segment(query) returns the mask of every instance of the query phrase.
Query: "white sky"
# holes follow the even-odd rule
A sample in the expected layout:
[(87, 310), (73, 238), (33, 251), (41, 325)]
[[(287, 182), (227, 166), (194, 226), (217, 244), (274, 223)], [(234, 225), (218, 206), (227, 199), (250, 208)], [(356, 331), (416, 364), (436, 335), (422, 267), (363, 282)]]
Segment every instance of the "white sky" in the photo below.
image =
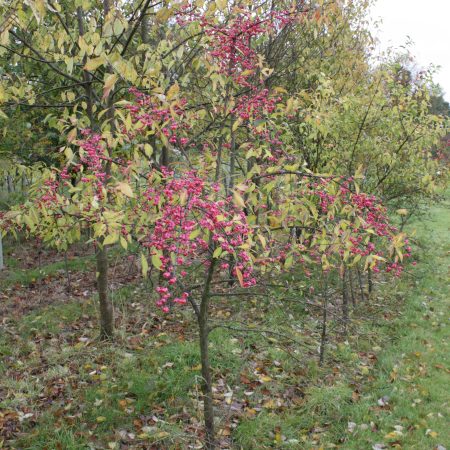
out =
[(409, 37), (414, 42), (410, 52), (416, 57), (419, 66), (428, 67), (431, 63), (441, 67), (435, 79), (441, 86), (445, 92), (446, 101), (450, 101), (450, 0), (378, 0), (370, 12), (373, 20), (381, 19), (380, 30), (376, 35), (380, 40), (382, 49), (392, 46), (397, 48), (405, 44)]

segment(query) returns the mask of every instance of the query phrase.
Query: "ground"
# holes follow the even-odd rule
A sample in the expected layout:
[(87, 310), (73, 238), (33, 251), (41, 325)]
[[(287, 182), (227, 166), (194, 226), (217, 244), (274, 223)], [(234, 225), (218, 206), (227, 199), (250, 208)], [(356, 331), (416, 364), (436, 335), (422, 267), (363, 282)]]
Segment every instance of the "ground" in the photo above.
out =
[[(397, 283), (386, 285), (379, 279), (374, 294), (355, 305), (350, 336), (343, 335), (338, 325), (331, 335), (324, 366), (318, 364), (317, 340), (320, 328), (314, 297), (293, 292), (286, 300), (286, 290), (272, 290), (270, 303), (266, 296), (240, 297), (215, 301), (213, 316), (217, 328), (210, 335), (218, 432), (220, 448), (247, 449), (285, 448), (300, 449), (437, 449), (450, 448), (450, 416), (449, 312), (450, 295), (448, 281), (450, 243), (448, 202), (431, 208), (428, 221), (411, 224), (409, 231), (417, 230), (416, 245), (418, 264)], [(31, 449), (177, 449), (200, 448), (203, 437), (199, 388), (200, 373), (196, 328), (190, 310), (180, 308), (168, 315), (155, 309), (149, 282), (141, 282), (135, 262), (112, 253), (113, 297), (115, 305), (117, 334), (114, 343), (97, 341), (96, 303), (94, 285), (95, 270), (92, 254), (79, 247), (66, 256), (41, 250), (31, 242), (9, 244), (6, 251), (9, 270), (0, 276), (1, 321), (0, 344), (0, 448)], [(70, 291), (66, 270), (70, 273)]]

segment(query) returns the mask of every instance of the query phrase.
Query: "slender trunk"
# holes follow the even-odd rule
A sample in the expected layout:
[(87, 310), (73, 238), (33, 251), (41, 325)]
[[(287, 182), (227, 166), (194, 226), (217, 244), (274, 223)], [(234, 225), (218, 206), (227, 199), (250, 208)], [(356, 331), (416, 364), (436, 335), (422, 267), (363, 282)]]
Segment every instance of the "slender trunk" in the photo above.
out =
[(41, 268), (41, 264), (42, 248), (42, 244), (40, 240), (38, 240), (38, 267), (39, 271)]
[(350, 292), (351, 300), (353, 308), (355, 308), (356, 304), (356, 300), (354, 291), (353, 278), (353, 272), (354, 271), (350, 270), (348, 272), (348, 277), (350, 289)]
[(170, 163), (169, 150), (167, 146), (163, 146), (161, 150), (160, 165), (165, 167), (169, 167)]
[[(369, 266), (368, 268), (368, 272), (367, 276), (368, 282), (368, 289), (369, 297), (372, 292), (373, 290), (372, 271), (371, 268)], [(371, 238), (369, 238), (369, 242), (371, 242)]]
[(204, 408), (205, 433), (206, 433), (205, 443), (207, 450), (212, 450), (216, 448), (215, 443), (214, 416), (211, 369), (209, 358), (209, 330), (208, 325), (210, 293), (210, 288), (215, 266), (215, 259), (211, 259), (211, 263), (208, 271), (204, 289), (202, 296), (198, 318), (200, 347), (201, 368), (202, 378), (202, 389)]
[(1, 271), (4, 267), (3, 247), (2, 239), (2, 235), (0, 232), (0, 269)]
[(327, 293), (325, 290), (324, 294), (324, 298), (322, 304), (322, 325), (321, 336), (319, 356), (319, 365), (322, 366), (324, 362), (326, 342), (327, 340), (327, 307), (328, 301), (327, 297)]
[(373, 289), (372, 270), (369, 267), (368, 270), (367, 274), (368, 286), (368, 290), (369, 296), (372, 293)]
[(234, 187), (235, 168), (236, 162), (236, 145), (235, 132), (233, 129), (235, 118), (234, 114), (230, 114), (230, 136), (231, 140), (230, 147), (230, 175), (229, 182), (228, 195), (231, 193)]
[[(141, 28), (140, 26), (141, 35), (141, 40), (143, 44), (148, 44), (149, 42), (149, 25), (148, 18), (144, 16), (141, 22)], [(145, 13), (145, 11), (142, 12)]]
[(360, 290), (361, 297), (361, 301), (364, 301), (365, 296), (364, 295), (364, 291), (362, 278), (360, 269), (359, 267), (357, 268), (358, 282)]
[(9, 175), (7, 175), (7, 187), (8, 193), (12, 193), (13, 192), (13, 188), (12, 177)]
[(104, 340), (113, 338), (114, 330), (113, 306), (108, 295), (108, 267), (107, 250), (106, 245), (98, 248), (96, 255), (97, 271), (97, 288), (99, 297), (100, 319), (100, 338)]
[(342, 281), (342, 306), (343, 322), (344, 328), (343, 326), (344, 335), (347, 335), (347, 330), (349, 318), (348, 294), (347, 284), (346, 282), (347, 274), (347, 270), (345, 267), (344, 269)]
[(206, 449), (214, 449), (215, 445), (214, 440), (215, 436), (214, 423), (214, 414), (212, 390), (212, 381), (209, 357), (208, 340), (208, 331), (207, 326), (200, 326), (199, 330), (200, 342), (201, 366), (202, 380), (203, 384), (202, 388), (204, 407), (204, 416), (206, 439)]
[(68, 294), (72, 293), (71, 292), (71, 279), (68, 264), (67, 251), (65, 251), (64, 255), (65, 271), (67, 284), (66, 289)]
[[(230, 134), (231, 138), (230, 157), (230, 176), (229, 180), (228, 189), (226, 189), (226, 196), (230, 195), (234, 188), (235, 167), (236, 163), (236, 146), (235, 131), (233, 130), (233, 126), (235, 119), (234, 114), (230, 114)], [(232, 286), (235, 280), (233, 273), (234, 264), (233, 263), (233, 258), (231, 254), (228, 259), (229, 267), (229, 284), (230, 288)]]

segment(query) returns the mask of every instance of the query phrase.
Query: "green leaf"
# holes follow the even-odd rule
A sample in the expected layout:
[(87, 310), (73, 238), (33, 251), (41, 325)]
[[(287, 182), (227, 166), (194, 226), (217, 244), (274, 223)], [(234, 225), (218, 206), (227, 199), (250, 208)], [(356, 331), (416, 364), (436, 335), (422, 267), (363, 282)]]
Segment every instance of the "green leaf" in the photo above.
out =
[(287, 269), (291, 267), (292, 267), (293, 263), (293, 256), (291, 255), (287, 257), (285, 261), (284, 267)]
[(195, 239), (201, 232), (202, 231), (198, 228), (194, 230), (190, 233), (189, 238), (191, 240)]

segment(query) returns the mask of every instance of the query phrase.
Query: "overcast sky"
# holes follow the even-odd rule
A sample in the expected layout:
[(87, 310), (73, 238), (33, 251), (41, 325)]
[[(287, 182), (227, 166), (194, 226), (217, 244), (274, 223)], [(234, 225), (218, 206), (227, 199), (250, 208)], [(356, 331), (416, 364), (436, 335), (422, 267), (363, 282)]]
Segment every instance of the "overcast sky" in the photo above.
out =
[(372, 19), (381, 19), (380, 31), (376, 34), (381, 42), (381, 47), (386, 48), (390, 46), (399, 47), (404, 44), (410, 38), (414, 44), (410, 52), (416, 56), (418, 63), (425, 68), (431, 63), (442, 67), (434, 79), (444, 88), (446, 100), (450, 102), (450, 0), (378, 0), (371, 12)]

